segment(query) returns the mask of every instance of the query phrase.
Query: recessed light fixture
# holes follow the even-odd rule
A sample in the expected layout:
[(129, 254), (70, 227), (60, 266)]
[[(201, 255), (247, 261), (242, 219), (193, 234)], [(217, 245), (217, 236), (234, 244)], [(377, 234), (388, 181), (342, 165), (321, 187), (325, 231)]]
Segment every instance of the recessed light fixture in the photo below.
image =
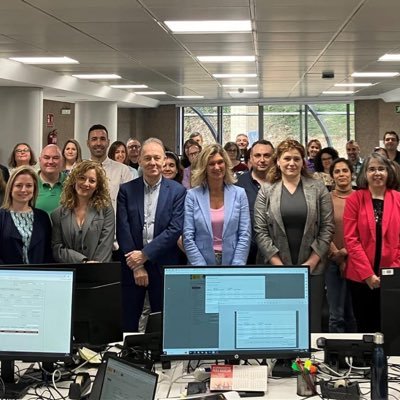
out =
[(183, 95), (179, 96), (176, 96), (176, 98), (181, 99), (200, 99), (204, 98), (204, 96), (196, 95)]
[(111, 88), (122, 89), (139, 89), (144, 88), (142, 89), (148, 88), (148, 86), (143, 84), (136, 84), (138, 85), (131, 84), (127, 84), (125, 85), (110, 85)]
[(198, 56), (197, 59), (202, 62), (207, 63), (231, 62), (254, 62), (255, 60), (255, 56), (251, 55), (247, 56)]
[(148, 92), (142, 91), (136, 91), (133, 93), (140, 95), (164, 95), (167, 93), (164, 91), (146, 91)]
[(386, 54), (382, 56), (377, 60), (380, 61), (400, 61), (400, 54)]
[(218, 74), (213, 74), (213, 77), (218, 78), (253, 78), (257, 77), (257, 74), (253, 73), (247, 73), (249, 74), (244, 73), (226, 74), (220, 73), (216, 73)]
[(228, 88), (251, 88), (258, 87), (258, 85), (256, 84), (224, 84), (223, 87)]
[(355, 72), (350, 76), (355, 77), (372, 77), (383, 78), (387, 77), (387, 78), (391, 77), (395, 77), (399, 75), (400, 73), (396, 72)]
[(68, 57), (12, 57), (8, 59), (16, 61), (26, 64), (79, 64), (79, 61), (73, 59)]
[(251, 32), (251, 20), (211, 20), (207, 21), (203, 20), (197, 21), (164, 21), (165, 25), (175, 34), (182, 34), (209, 33), (232, 32)]
[(102, 80), (113, 79), (121, 79), (121, 76), (114, 74), (75, 74), (71, 76), (81, 79), (86, 79), (93, 80), (98, 79)]
[(358, 82), (360, 83), (338, 83), (333, 86), (337, 87), (366, 87), (375, 85), (378, 83), (364, 83)]
[(356, 92), (354, 91), (323, 91), (322, 94), (327, 95), (348, 95), (353, 94)]

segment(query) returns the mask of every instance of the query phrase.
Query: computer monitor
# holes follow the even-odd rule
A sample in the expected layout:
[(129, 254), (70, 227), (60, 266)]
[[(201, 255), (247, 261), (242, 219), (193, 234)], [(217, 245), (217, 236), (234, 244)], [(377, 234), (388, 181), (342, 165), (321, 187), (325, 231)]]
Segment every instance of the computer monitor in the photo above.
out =
[(121, 265), (118, 263), (91, 263), (75, 264), (76, 274), (75, 313), (73, 327), (74, 339), (74, 343), (78, 345), (83, 344), (90, 347), (103, 346), (123, 339), (122, 322), (121, 276)]
[(384, 335), (384, 348), (387, 356), (400, 356), (400, 321), (398, 317), (398, 309), (400, 302), (400, 268), (385, 268), (381, 270), (381, 287), (380, 291), (381, 301), (381, 330)]
[(232, 360), (254, 358), (292, 358), (309, 355), (310, 346), (309, 297), (309, 267), (301, 266), (291, 267), (287, 266), (199, 267), (167, 266), (164, 270), (163, 348), (161, 359), (219, 359)]
[(74, 270), (52, 266), (43, 267), (33, 266), (0, 266), (0, 348), (1, 374), (5, 387), (0, 386), (0, 398), (14, 398), (23, 390), (26, 383), (14, 383), (14, 360), (29, 361), (57, 361), (70, 358), (72, 354), (72, 331), (74, 288)]

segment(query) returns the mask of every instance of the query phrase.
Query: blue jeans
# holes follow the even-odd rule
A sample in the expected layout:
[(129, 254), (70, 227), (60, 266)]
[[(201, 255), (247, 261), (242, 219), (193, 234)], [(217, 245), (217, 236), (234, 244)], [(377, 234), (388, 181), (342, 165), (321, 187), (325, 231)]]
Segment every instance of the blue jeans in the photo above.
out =
[(345, 279), (341, 277), (339, 266), (332, 261), (329, 261), (325, 273), (325, 282), (327, 290), (327, 299), (329, 307), (329, 332), (334, 333), (357, 332), (357, 325), (355, 320), (350, 292)]

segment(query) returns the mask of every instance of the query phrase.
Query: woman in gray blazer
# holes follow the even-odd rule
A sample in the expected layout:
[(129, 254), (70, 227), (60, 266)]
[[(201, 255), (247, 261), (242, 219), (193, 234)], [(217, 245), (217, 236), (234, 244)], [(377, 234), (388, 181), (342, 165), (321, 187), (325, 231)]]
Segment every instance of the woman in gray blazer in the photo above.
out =
[(334, 230), (332, 201), (328, 191), (323, 183), (310, 177), (306, 169), (304, 148), (297, 140), (285, 140), (278, 145), (275, 155), (275, 162), (268, 173), (269, 183), (260, 188), (255, 204), (254, 215), (254, 226), (257, 244), (264, 263), (275, 265), (309, 265), (311, 274), (310, 286), (311, 298), (311, 331), (316, 332), (321, 332), (321, 321), (322, 303), (324, 295), (324, 279), (323, 275), (330, 244)]
[(53, 226), (52, 241), (53, 255), (56, 261), (66, 263), (97, 262), (111, 262), (115, 225), (115, 218), (110, 198), (107, 179), (101, 165), (94, 161), (83, 161), (72, 170), (64, 186), (60, 201), (61, 205), (51, 215)]

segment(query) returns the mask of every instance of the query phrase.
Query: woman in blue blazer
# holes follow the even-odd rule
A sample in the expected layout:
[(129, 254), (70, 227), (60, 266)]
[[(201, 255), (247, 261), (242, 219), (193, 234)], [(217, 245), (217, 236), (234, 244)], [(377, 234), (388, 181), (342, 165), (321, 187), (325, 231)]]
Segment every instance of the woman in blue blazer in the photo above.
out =
[(14, 170), (7, 184), (5, 191), (3, 204), (0, 210), (0, 264), (33, 264), (48, 263), (53, 261), (51, 254), (51, 224), (48, 214), (42, 210), (34, 208), (35, 203), (38, 193), (38, 177), (34, 170), (29, 166), (21, 166)]
[(196, 266), (217, 265), (246, 265), (251, 239), (251, 226), (248, 202), (244, 189), (233, 185), (235, 179), (231, 170), (231, 163), (225, 150), (219, 144), (213, 144), (205, 147), (196, 160), (192, 172), (192, 188), (188, 191), (185, 201), (185, 210), (183, 236), (184, 246), (189, 263)]

